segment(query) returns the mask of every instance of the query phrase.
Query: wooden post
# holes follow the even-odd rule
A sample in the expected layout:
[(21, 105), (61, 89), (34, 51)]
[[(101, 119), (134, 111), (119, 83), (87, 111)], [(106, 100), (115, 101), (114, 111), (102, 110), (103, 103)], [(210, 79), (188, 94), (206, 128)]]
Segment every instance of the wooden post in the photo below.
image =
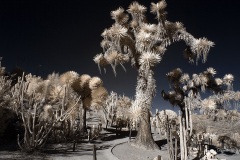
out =
[(90, 142), (91, 138), (91, 129), (89, 129), (88, 132), (88, 142)]
[(118, 135), (118, 131), (117, 122), (115, 127), (117, 128), (115, 128), (116, 132), (116, 138)]
[(73, 152), (75, 152), (76, 144), (76, 140), (74, 138), (73, 145)]
[(174, 160), (177, 160), (177, 136), (175, 136), (175, 156)]
[(107, 120), (106, 122), (105, 129), (107, 129), (108, 123), (110, 121)]
[(130, 142), (131, 141), (131, 137), (132, 127), (130, 127), (129, 135), (129, 139), (128, 142)]
[(96, 151), (96, 146), (97, 145), (93, 144), (93, 160), (97, 160)]

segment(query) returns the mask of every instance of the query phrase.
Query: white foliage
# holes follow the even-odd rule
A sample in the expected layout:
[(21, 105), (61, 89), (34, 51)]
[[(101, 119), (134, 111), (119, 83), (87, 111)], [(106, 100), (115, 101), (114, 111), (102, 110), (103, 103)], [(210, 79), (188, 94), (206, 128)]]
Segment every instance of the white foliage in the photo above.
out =
[(208, 110), (215, 110), (217, 106), (215, 101), (212, 99), (204, 99), (203, 101), (202, 99), (202, 104), (201, 104), (203, 108), (207, 109)]
[(219, 86), (223, 84), (223, 80), (220, 78), (215, 78), (215, 83)]
[(129, 17), (128, 16), (127, 14), (124, 14), (124, 9), (120, 7), (116, 10), (115, 11), (111, 11), (111, 15), (112, 19), (114, 19), (117, 23), (122, 24), (127, 22)]
[(212, 75), (214, 76), (216, 74), (216, 70), (214, 68), (210, 67), (208, 69), (207, 67), (207, 72)]
[(161, 61), (161, 59), (160, 55), (152, 53), (153, 52), (144, 52), (140, 57), (139, 63), (141, 64), (139, 65), (146, 65), (151, 66), (151, 67), (156, 65), (157, 64)]
[(206, 62), (208, 53), (210, 49), (210, 48), (214, 46), (214, 43), (208, 40), (206, 40), (208, 39), (204, 37), (204, 38), (195, 39), (193, 42), (192, 46), (191, 47), (192, 51), (197, 54), (197, 58), (198, 60), (201, 56), (202, 57), (202, 61), (205, 62)]

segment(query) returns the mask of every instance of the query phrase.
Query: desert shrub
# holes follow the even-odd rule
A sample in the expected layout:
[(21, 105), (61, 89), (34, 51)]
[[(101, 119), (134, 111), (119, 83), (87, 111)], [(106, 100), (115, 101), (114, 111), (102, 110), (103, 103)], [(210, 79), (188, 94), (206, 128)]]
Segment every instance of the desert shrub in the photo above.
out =
[(237, 150), (239, 147), (238, 143), (237, 142), (237, 141), (232, 138), (228, 136), (219, 136), (218, 139), (218, 141), (221, 145), (221, 149), (230, 149)]

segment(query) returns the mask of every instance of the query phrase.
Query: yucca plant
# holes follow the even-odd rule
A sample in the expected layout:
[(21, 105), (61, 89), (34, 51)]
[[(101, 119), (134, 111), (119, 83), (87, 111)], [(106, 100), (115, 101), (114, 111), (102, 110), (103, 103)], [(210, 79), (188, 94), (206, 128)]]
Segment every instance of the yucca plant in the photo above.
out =
[(123, 65), (126, 63), (130, 62), (136, 69), (138, 73), (135, 99), (132, 105), (133, 108), (140, 116), (138, 133), (135, 140), (132, 144), (139, 147), (147, 149), (154, 149), (158, 148), (151, 135), (150, 120), (150, 116), (149, 112), (151, 108), (152, 100), (156, 91), (156, 87), (153, 68), (159, 64), (162, 59), (165, 52), (170, 45), (175, 42), (182, 41), (186, 42), (187, 48), (185, 51), (185, 57), (191, 62), (198, 61), (201, 57), (203, 62), (205, 62), (210, 48), (213, 47), (214, 43), (204, 38), (197, 39), (187, 32), (185, 28), (181, 22), (171, 22), (166, 19), (167, 12), (165, 10), (167, 5), (165, 0), (162, 0), (157, 3), (151, 3), (150, 12), (156, 15), (156, 23), (149, 23), (146, 16), (147, 8), (137, 2), (133, 2), (126, 11), (121, 7), (111, 12), (111, 18), (116, 21), (111, 27), (104, 30), (102, 34), (103, 39), (101, 43), (104, 53), (97, 54), (94, 58), (94, 61), (98, 64), (99, 68), (107, 65), (111, 65), (115, 74), (116, 74), (116, 66), (121, 65), (125, 69)]

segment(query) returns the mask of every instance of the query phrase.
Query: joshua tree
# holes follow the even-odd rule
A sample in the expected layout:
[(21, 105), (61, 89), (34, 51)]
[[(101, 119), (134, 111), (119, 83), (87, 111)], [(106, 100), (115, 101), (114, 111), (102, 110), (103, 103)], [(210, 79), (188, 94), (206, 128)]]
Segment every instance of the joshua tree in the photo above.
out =
[[(180, 141), (181, 145), (185, 146), (185, 149), (182, 148), (180, 149), (185, 151), (180, 155), (183, 159), (187, 158), (187, 151), (186, 149), (190, 142), (190, 138), (192, 135), (192, 123), (191, 112), (195, 109), (203, 108), (207, 108), (216, 109), (216, 104), (217, 100), (213, 101), (207, 100), (201, 100), (200, 92), (205, 90), (212, 91), (214, 94), (223, 95), (232, 88), (233, 76), (230, 74), (225, 75), (222, 79), (220, 78), (216, 78), (213, 76), (217, 73), (213, 68), (209, 68), (205, 71), (199, 74), (193, 74), (191, 78), (188, 74), (181, 72), (183, 71), (179, 68), (173, 70), (167, 74), (168, 81), (170, 82), (172, 90), (168, 92), (162, 91), (162, 97), (166, 100), (168, 100), (171, 104), (179, 107), (181, 111), (180, 126), (182, 126), (182, 131), (180, 127)], [(208, 105), (208, 107), (205, 106)]]
[[(166, 75), (169, 82), (172, 90), (167, 92), (167, 94), (163, 89), (162, 93), (162, 97), (166, 100), (167, 100), (174, 106), (179, 106), (181, 111), (184, 115), (187, 114), (185, 110), (185, 106), (187, 105), (186, 98), (191, 98), (191, 106), (198, 107), (203, 105), (205, 103), (199, 103), (202, 102), (199, 94), (201, 91), (204, 92), (206, 91), (204, 90), (213, 91), (214, 95), (219, 95), (218, 97), (222, 94), (222, 98), (227, 96), (223, 96), (224, 95), (231, 92), (229, 92), (232, 87), (233, 77), (234, 76), (230, 74), (226, 74), (223, 78), (215, 78), (214, 76), (216, 73), (215, 69), (214, 69), (210, 67), (205, 71), (199, 74), (193, 74), (191, 78), (187, 73), (183, 73), (181, 69), (179, 68), (173, 70)], [(209, 98), (213, 98), (216, 96), (213, 96)], [(216, 102), (217, 98), (215, 98)]]
[(150, 120), (150, 110), (153, 98), (156, 91), (156, 87), (153, 68), (160, 62), (168, 46), (175, 42), (181, 41), (183, 40), (187, 46), (185, 53), (186, 58), (191, 62), (198, 61), (201, 57), (204, 63), (205, 62), (210, 49), (214, 44), (213, 42), (209, 41), (205, 38), (201, 38), (197, 39), (188, 33), (181, 22), (171, 22), (166, 20), (167, 13), (165, 9), (167, 5), (165, 0), (162, 0), (157, 3), (151, 3), (151, 13), (156, 14), (156, 23), (152, 24), (147, 21), (146, 13), (147, 9), (145, 6), (141, 5), (137, 2), (132, 2), (126, 12), (121, 7), (116, 10), (111, 12), (111, 16), (116, 22), (109, 28), (104, 30), (102, 34), (103, 39), (101, 43), (104, 53), (99, 54), (94, 57), (94, 61), (98, 64), (99, 68), (104, 67), (109, 64), (111, 65), (115, 74), (116, 74), (115, 67), (120, 64), (124, 69), (123, 64), (130, 61), (138, 73), (135, 99), (132, 105), (135, 111), (141, 114), (139, 118), (139, 126), (138, 133), (135, 140), (132, 144), (139, 147), (147, 149), (154, 149), (158, 148), (151, 135)]
[(90, 110), (90, 107), (94, 109), (99, 108), (103, 105), (108, 94), (107, 90), (103, 87), (103, 83), (101, 79), (98, 77), (90, 77), (90, 76), (86, 74), (82, 74), (84, 75), (79, 76), (75, 79), (74, 79), (70, 85), (76, 93), (78, 93), (81, 97), (82, 102), (83, 100), (83, 130), (86, 131), (87, 131), (86, 124), (86, 113), (89, 108)]

